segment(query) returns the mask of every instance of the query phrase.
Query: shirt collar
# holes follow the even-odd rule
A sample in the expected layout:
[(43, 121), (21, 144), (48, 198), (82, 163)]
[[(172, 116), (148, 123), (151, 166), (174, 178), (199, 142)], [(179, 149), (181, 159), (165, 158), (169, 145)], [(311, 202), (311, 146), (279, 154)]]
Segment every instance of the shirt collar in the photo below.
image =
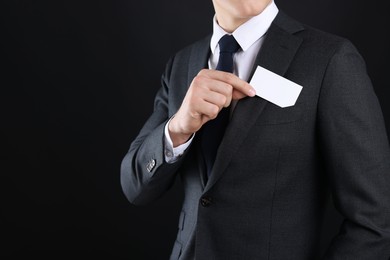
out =
[[(272, 22), (278, 13), (278, 9), (273, 0), (260, 14), (252, 18), (237, 28), (232, 34), (239, 44), (243, 51), (245, 51), (264, 35), (270, 26)], [(210, 44), (211, 50), (214, 55), (215, 51), (219, 41), (225, 34), (229, 34), (221, 28), (218, 24), (216, 20), (216, 16), (214, 14), (213, 23), (213, 33)]]

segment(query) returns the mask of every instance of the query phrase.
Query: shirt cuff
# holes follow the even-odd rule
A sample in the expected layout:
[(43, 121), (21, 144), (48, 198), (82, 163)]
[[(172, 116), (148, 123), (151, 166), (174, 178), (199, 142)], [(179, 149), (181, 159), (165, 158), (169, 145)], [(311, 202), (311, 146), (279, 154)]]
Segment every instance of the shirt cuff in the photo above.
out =
[(165, 127), (164, 132), (165, 139), (164, 150), (165, 161), (168, 163), (173, 163), (177, 161), (182, 155), (192, 142), (193, 139), (195, 135), (194, 133), (189, 140), (185, 143), (176, 147), (173, 147), (173, 143), (170, 137), (168, 128), (169, 122), (170, 122), (172, 118), (166, 123)]

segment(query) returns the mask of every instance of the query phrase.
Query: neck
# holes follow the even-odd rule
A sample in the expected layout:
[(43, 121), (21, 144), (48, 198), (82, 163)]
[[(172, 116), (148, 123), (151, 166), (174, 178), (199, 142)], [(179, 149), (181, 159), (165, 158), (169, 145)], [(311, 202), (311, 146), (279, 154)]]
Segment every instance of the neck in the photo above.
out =
[(248, 1), (250, 0), (240, 2), (236, 1), (220, 0), (213, 0), (214, 9), (216, 14), (217, 21), (220, 27), (222, 27), (225, 31), (229, 33), (233, 33), (236, 29), (249, 20), (263, 12), (269, 4), (270, 4), (274, 1), (270, 0), (258, 0)]
[(222, 15), (218, 16), (218, 14), (216, 14), (218, 25), (227, 32), (229, 33), (233, 33), (237, 28), (252, 18), (252, 17), (247, 18), (231, 19), (231, 17), (225, 17)]

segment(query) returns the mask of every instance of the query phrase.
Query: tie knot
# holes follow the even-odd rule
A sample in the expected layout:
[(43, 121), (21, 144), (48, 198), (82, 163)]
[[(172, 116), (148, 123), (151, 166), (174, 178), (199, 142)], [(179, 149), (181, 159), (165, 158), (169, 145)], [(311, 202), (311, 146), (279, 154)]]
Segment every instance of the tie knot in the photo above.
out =
[(240, 46), (233, 36), (234, 35), (230, 35), (226, 34), (220, 39), (219, 44), (220, 52), (224, 52), (233, 53), (237, 52), (240, 47)]

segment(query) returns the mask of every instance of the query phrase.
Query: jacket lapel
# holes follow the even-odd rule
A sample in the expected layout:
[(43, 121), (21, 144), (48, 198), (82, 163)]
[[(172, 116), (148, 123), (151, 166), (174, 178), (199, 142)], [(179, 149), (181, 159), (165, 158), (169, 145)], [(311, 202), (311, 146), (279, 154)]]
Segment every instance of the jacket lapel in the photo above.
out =
[[(261, 50), (258, 55), (250, 77), (251, 78), (258, 65), (259, 65), (279, 75), (284, 76), (292, 60), (302, 41), (302, 39), (292, 34), (303, 29), (303, 27), (280, 12), (279, 12), (268, 31)], [(249, 131), (261, 114), (268, 101), (256, 96), (253, 98), (245, 98), (239, 101), (235, 109), (232, 117), (219, 148), (213, 170), (205, 188), (204, 192), (207, 192), (217, 181), (222, 175), (225, 170), (228, 166), (237, 149), (246, 137)]]
[[(187, 87), (189, 87), (193, 79), (199, 72), (201, 70), (208, 67), (208, 62), (211, 50), (210, 51), (210, 46), (211, 34), (209, 36), (195, 44), (191, 50), (190, 58), (189, 59), (188, 68)], [(204, 165), (204, 161), (202, 151), (200, 145), (200, 141), (195, 141), (200, 139), (198, 133), (195, 137), (196, 140), (194, 140), (198, 163), (200, 178), (203, 189), (206, 183), (206, 173)], [(183, 93), (183, 100), (185, 95), (187, 93)], [(187, 88), (184, 90), (187, 91)]]
[(189, 57), (187, 85), (189, 87), (193, 79), (199, 72), (201, 70), (205, 68), (208, 68), (208, 61), (210, 54), (210, 45), (211, 35), (207, 36), (207, 37), (195, 44), (191, 50), (190, 59)]

